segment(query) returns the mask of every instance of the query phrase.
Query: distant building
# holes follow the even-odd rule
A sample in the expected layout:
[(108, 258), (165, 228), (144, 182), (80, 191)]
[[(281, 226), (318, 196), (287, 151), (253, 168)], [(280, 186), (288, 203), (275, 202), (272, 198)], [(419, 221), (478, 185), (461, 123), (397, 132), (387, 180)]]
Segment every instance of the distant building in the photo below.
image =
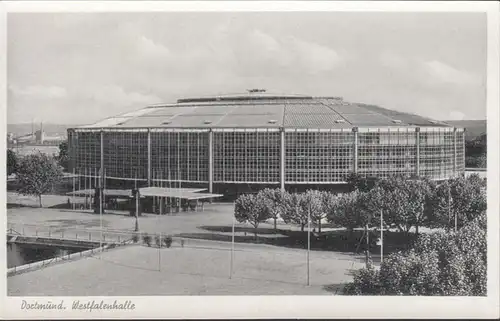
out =
[(42, 129), (35, 132), (35, 142), (38, 144), (43, 144), (45, 139), (45, 133)]

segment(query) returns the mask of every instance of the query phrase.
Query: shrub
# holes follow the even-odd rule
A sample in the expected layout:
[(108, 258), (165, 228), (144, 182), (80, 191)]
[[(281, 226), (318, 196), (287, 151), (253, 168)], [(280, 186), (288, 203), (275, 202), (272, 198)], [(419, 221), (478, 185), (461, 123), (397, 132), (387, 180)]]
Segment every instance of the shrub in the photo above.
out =
[(172, 237), (168, 236), (167, 236), (163, 238), (163, 242), (166, 247), (169, 248), (171, 247), (172, 243)]
[(351, 295), (376, 295), (380, 294), (381, 290), (379, 282), (379, 272), (372, 266), (374, 265), (369, 265), (367, 268), (356, 271), (354, 275), (354, 282), (347, 284), (344, 288), (344, 294)]
[(155, 242), (158, 247), (161, 247), (162, 245), (162, 239), (160, 235), (156, 235), (155, 238)]
[(146, 234), (144, 235), (143, 236), (143, 242), (147, 244), (149, 248), (151, 246), (152, 238), (150, 235)]
[(135, 243), (138, 243), (139, 241), (139, 236), (136, 234), (135, 233), (132, 237), (132, 241)]
[(485, 212), (469, 223), (457, 233), (438, 233), (421, 235), (412, 249), (406, 252), (400, 252), (387, 256), (378, 272), (372, 267), (365, 268), (356, 272), (353, 282), (349, 283), (344, 289), (344, 294), (357, 295), (381, 294), (386, 295), (438, 295), (471, 296), (486, 295), (486, 282), (487, 278), (486, 269), (487, 258), (486, 233), (486, 214)]

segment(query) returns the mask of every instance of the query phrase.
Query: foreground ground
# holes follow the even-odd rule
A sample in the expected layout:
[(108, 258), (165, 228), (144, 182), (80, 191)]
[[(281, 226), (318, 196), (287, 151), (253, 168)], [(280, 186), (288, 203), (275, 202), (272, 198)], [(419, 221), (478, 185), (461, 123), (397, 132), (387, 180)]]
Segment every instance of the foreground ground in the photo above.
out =
[[(8, 294), (23, 296), (50, 295), (76, 296), (93, 295), (189, 295), (302, 294), (333, 294), (341, 290), (343, 284), (351, 280), (350, 272), (363, 266), (363, 256), (329, 251), (310, 251), (310, 286), (307, 286), (307, 251), (302, 249), (260, 244), (236, 243), (233, 259), (233, 277), (229, 279), (231, 256), (231, 243), (208, 241), (223, 238), (231, 240), (231, 229), (233, 218), (233, 204), (212, 204), (206, 206), (203, 212), (188, 212), (171, 215), (146, 215), (139, 218), (140, 231), (144, 233), (162, 233), (176, 236), (173, 248), (160, 250), (139, 245), (133, 245), (117, 248), (96, 256), (60, 263), (34, 271), (8, 277)], [(64, 234), (64, 238), (100, 239), (101, 228), (108, 239), (129, 236), (134, 229), (135, 219), (122, 212), (103, 215), (53, 208), (35, 208), (27, 206), (36, 204), (36, 199), (9, 193), (8, 226), (17, 231), (32, 235), (57, 237)], [(259, 232), (258, 239), (278, 239), (284, 235), (274, 233), (271, 224), (263, 223)], [(240, 239), (254, 237), (251, 229), (243, 224), (237, 224), (236, 236)], [(44, 196), (44, 204), (49, 207), (59, 204), (65, 199), (57, 196)], [(203, 236), (199, 239), (179, 237), (191, 235)], [(279, 225), (283, 229), (296, 229), (286, 225)]]
[(342, 284), (350, 280), (349, 271), (361, 267), (362, 263), (346, 255), (312, 251), (310, 259), (310, 286), (307, 286), (307, 275), (306, 252), (302, 250), (279, 250), (263, 245), (254, 245), (250, 248), (235, 248), (233, 259), (233, 274), (230, 280), (231, 252), (229, 247), (224, 245), (218, 246), (212, 244), (205, 246), (199, 244), (197, 246), (165, 248), (161, 250), (138, 245), (133, 245), (115, 249), (90, 257), (53, 265), (34, 271), (12, 276), (7, 279), (9, 296), (97, 296), (101, 295), (120, 296), (149, 295), (280, 295), (333, 294), (342, 289)]

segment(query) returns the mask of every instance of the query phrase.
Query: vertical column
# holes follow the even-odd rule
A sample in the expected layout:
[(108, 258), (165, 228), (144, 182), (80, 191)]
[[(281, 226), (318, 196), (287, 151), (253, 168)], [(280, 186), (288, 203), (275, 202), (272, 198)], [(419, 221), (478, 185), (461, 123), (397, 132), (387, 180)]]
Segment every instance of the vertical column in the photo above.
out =
[(67, 145), (69, 158), (68, 168), (68, 172), (72, 172), (74, 175), (76, 172), (75, 166), (76, 158), (75, 156), (76, 152), (75, 147), (76, 143), (75, 132), (73, 129), (68, 129), (68, 147)]
[(457, 173), (457, 129), (458, 128), (454, 127), (453, 132), (453, 173), (452, 175), (454, 178)]
[(99, 205), (98, 207), (97, 205), (95, 210), (99, 211), (100, 214), (103, 214), (104, 198), (103, 186), (104, 176), (104, 132), (101, 128), (100, 135), (100, 168), (99, 175), (100, 173), (99, 184), (99, 192), (98, 197)]
[(352, 130), (354, 136), (353, 143), (353, 172), (356, 173), (358, 172), (358, 154), (359, 156), (358, 147), (358, 127), (353, 127)]
[(147, 178), (148, 186), (151, 186), (151, 171), (152, 167), (151, 156), (151, 133), (149, 128), (148, 127), (147, 136)]
[(209, 193), (213, 193), (213, 132), (211, 128), (208, 133), (208, 180), (209, 182), (208, 187)]
[(100, 135), (100, 168), (99, 173), (100, 171), (100, 178), (102, 184), (104, 169), (104, 132), (101, 128)]
[(285, 135), (284, 128), (281, 128), (280, 131), (280, 185), (281, 191), (285, 192), (285, 159), (286, 155), (285, 150)]
[(420, 175), (420, 127), (417, 127), (415, 130), (416, 142), (416, 176), (419, 177)]

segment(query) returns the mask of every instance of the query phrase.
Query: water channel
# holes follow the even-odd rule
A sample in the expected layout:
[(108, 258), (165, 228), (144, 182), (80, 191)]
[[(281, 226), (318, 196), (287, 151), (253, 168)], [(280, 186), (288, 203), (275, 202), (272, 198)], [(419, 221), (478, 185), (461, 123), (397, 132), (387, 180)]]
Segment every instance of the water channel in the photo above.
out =
[(9, 268), (26, 264), (40, 261), (56, 257), (64, 256), (90, 249), (90, 247), (66, 247), (47, 245), (16, 243), (7, 243), (7, 267)]

